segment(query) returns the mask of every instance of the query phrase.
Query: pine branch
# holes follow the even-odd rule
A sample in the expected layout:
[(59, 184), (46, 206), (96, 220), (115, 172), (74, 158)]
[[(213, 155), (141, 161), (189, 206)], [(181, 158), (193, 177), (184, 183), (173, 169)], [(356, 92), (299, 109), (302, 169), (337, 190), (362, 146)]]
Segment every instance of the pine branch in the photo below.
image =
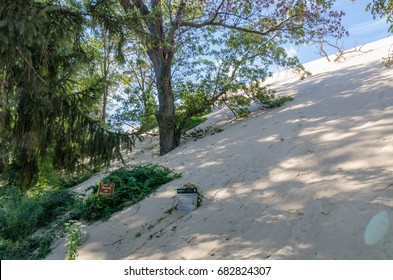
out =
[(31, 70), (33, 70), (34, 73), (38, 78), (40, 80), (44, 83), (45, 86), (48, 86), (48, 84), (39, 74), (35, 69), (33, 65), (30, 62), (24, 55), (18, 46), (16, 48), (18, 52), (21, 56), (22, 58), (27, 64)]

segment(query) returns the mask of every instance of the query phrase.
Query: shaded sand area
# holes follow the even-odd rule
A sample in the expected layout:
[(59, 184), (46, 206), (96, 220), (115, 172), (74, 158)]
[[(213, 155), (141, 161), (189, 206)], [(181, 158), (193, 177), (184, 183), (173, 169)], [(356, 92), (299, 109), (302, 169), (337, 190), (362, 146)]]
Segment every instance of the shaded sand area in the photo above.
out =
[[(277, 109), (255, 112), (246, 120), (220, 122), (224, 131), (196, 141), (188, 141), (164, 157), (157, 157), (154, 142), (145, 142), (129, 156), (129, 163), (149, 162), (161, 164), (182, 173), (182, 178), (168, 183), (147, 199), (114, 215), (107, 222), (100, 221), (87, 226), (88, 238), (78, 251), (80, 259), (393, 259), (393, 70), (382, 67), (381, 58), (386, 57), (393, 37), (366, 45), (361, 49), (370, 52), (349, 54), (343, 62), (331, 63), (321, 59), (305, 65), (314, 75), (302, 81), (291, 73), (280, 73), (269, 80), (277, 90), (277, 94), (290, 94), (295, 100)], [(175, 211), (169, 211), (176, 203), (176, 188), (190, 182), (199, 185), (205, 197), (201, 207), (183, 218)], [(47, 259), (64, 259), (66, 254), (65, 240), (61, 239), (54, 244), (54, 249)], [(97, 182), (104, 174), (98, 174), (84, 186)]]

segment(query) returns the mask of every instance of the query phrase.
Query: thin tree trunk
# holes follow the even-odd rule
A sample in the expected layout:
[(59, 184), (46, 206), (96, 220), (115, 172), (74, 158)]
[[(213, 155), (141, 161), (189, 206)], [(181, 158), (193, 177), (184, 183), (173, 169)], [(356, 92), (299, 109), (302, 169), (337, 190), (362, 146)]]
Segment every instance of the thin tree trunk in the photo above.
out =
[(5, 82), (7, 78), (6, 79), (6, 74), (4, 71), (4, 80), (0, 82), (0, 134), (1, 132), (0, 139), (0, 173), (6, 174), (8, 170), (9, 156), (10, 141), (11, 121), (11, 116), (9, 108), (9, 98), (8, 93), (6, 90)]
[(101, 26), (101, 31), (103, 39), (103, 51), (104, 55), (103, 60), (103, 74), (104, 84), (103, 97), (102, 112), (101, 119), (104, 124), (106, 121), (106, 115), (107, 103), (109, 88), (108, 74), (109, 72), (109, 63), (110, 63), (109, 59), (109, 54), (110, 52), (109, 47), (107, 44), (107, 33), (105, 28)]

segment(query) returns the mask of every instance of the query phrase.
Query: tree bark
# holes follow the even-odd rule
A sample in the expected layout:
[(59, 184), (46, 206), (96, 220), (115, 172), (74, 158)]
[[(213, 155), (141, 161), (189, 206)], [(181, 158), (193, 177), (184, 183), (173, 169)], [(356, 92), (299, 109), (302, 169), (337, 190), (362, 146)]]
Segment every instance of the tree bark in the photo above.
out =
[(158, 124), (159, 128), (160, 144), (160, 155), (163, 155), (171, 151), (175, 148), (177, 143), (175, 134), (176, 130), (176, 124), (175, 111), (174, 98), (172, 90), (171, 77), (171, 63), (162, 59), (153, 59), (153, 63), (155, 68), (156, 84), (158, 95), (159, 103), (159, 107), (156, 113), (156, 117)]

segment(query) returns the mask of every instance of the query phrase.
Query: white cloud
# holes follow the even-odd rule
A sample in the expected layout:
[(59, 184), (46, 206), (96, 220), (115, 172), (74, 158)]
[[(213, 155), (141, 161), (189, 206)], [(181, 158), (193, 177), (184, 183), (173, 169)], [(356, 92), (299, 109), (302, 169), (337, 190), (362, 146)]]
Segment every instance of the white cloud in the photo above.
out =
[(288, 57), (293, 57), (297, 56), (298, 52), (296, 48), (295, 50), (295, 47), (291, 45), (291, 46), (285, 48), (286, 54), (287, 52)]

